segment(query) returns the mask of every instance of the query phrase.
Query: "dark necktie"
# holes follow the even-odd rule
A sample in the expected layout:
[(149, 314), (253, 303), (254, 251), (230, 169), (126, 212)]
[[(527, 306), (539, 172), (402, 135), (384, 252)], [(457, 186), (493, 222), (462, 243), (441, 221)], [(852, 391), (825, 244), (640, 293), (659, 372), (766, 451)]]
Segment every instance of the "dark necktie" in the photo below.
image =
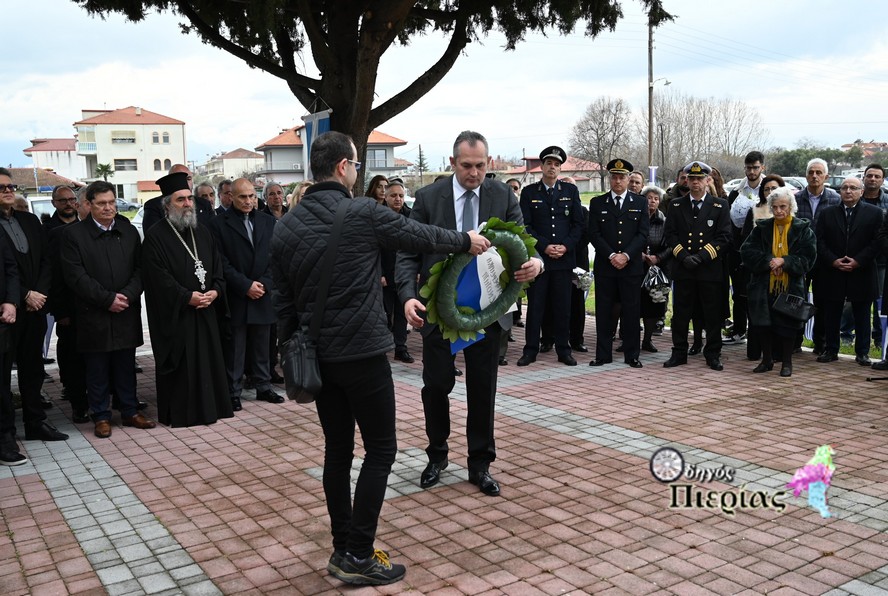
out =
[(703, 201), (699, 200), (694, 200), (692, 201), (693, 205), (693, 214), (695, 218), (699, 215), (701, 203)]
[(464, 202), (463, 206), (461, 232), (468, 232), (474, 229), (474, 212), (472, 204), (472, 198), (474, 194), (472, 191), (467, 191), (463, 196)]
[(616, 205), (618, 211), (622, 211), (621, 210), (622, 197), (618, 195), (618, 196), (615, 197), (615, 201)]

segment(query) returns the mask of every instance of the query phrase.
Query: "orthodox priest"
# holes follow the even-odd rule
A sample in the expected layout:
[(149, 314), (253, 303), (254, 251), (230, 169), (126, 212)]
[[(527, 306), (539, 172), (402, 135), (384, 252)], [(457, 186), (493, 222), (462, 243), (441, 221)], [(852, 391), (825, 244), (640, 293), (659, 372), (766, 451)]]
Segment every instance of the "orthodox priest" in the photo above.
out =
[(185, 173), (173, 173), (158, 180), (166, 217), (146, 233), (143, 249), (143, 279), (152, 349), (155, 357), (158, 418), (162, 423), (175, 427), (211, 424), (219, 419), (233, 416), (227, 381), (216, 310), (224, 307), (223, 295), (224, 281), (221, 258), (210, 230), (198, 224), (194, 204), (194, 198)]

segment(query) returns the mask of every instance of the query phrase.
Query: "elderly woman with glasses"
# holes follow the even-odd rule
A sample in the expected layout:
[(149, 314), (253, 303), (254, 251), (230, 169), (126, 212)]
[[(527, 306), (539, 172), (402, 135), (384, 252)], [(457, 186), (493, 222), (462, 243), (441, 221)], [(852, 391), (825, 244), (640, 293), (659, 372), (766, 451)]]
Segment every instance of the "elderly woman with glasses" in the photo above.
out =
[(798, 209), (793, 191), (788, 187), (782, 187), (771, 192), (766, 199), (773, 218), (758, 220), (752, 231), (741, 247), (742, 263), (751, 273), (748, 289), (748, 302), (750, 326), (759, 337), (762, 353), (761, 363), (753, 369), (753, 373), (764, 373), (773, 370), (772, 336), (778, 336), (782, 354), (781, 378), (792, 376), (792, 355), (795, 338), (805, 324), (774, 311), (773, 305), (778, 296), (782, 293), (805, 297), (805, 274), (815, 265), (817, 253), (817, 242), (809, 221), (793, 217)]

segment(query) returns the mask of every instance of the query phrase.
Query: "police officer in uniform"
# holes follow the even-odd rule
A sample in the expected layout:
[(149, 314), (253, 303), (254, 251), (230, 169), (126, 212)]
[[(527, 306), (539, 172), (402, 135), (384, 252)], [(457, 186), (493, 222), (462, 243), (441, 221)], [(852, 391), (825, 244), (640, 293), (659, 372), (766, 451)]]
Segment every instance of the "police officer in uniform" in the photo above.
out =
[(684, 167), (690, 189), (689, 194), (670, 202), (665, 228), (666, 241), (674, 256), (672, 274), (674, 283), (672, 328), (673, 350), (670, 358), (663, 366), (668, 368), (687, 364), (688, 346), (688, 324), (693, 314), (694, 303), (698, 296), (702, 303), (706, 336), (704, 354), (708, 366), (714, 371), (724, 370), (720, 358), (722, 345), (721, 336), (724, 312), (717, 306), (721, 303), (724, 280), (723, 259), (727, 258), (731, 239), (731, 221), (727, 200), (707, 194), (707, 179), (712, 169), (703, 162), (695, 161)]
[(576, 366), (569, 343), (569, 333), (572, 275), (575, 264), (575, 249), (584, 234), (584, 223), (578, 189), (575, 185), (558, 180), (562, 165), (567, 158), (566, 152), (558, 146), (549, 146), (540, 153), (542, 180), (523, 189), (519, 201), (527, 232), (537, 240), (536, 249), (543, 259), (545, 269), (528, 288), (528, 303), (526, 319), (526, 343), (517, 366), (526, 366), (535, 361), (540, 349), (541, 325), (547, 302), (551, 302), (554, 315), (555, 345), (558, 361), (570, 366)]
[(621, 305), (621, 325), (625, 363), (634, 368), (640, 368), (640, 288), (644, 273), (642, 254), (646, 246), (649, 230), (649, 222), (646, 199), (628, 190), (629, 175), (633, 168), (632, 164), (623, 159), (613, 159), (608, 164), (610, 191), (590, 200), (588, 234), (595, 251), (594, 261), (597, 341), (595, 359), (590, 362), (590, 366), (599, 366), (613, 362), (612, 346), (615, 327), (614, 307), (617, 302)]

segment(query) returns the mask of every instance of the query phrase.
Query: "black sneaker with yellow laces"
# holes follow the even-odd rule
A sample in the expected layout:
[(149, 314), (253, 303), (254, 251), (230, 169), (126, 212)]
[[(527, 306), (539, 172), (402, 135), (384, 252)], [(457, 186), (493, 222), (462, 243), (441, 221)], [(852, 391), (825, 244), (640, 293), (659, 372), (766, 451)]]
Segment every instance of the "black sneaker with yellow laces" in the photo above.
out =
[(394, 583), (404, 578), (406, 571), (406, 566), (391, 563), (388, 554), (384, 551), (377, 549), (366, 559), (357, 559), (350, 553), (346, 553), (340, 561), (339, 568), (330, 570), (333, 575), (345, 583), (356, 585), (382, 585)]

